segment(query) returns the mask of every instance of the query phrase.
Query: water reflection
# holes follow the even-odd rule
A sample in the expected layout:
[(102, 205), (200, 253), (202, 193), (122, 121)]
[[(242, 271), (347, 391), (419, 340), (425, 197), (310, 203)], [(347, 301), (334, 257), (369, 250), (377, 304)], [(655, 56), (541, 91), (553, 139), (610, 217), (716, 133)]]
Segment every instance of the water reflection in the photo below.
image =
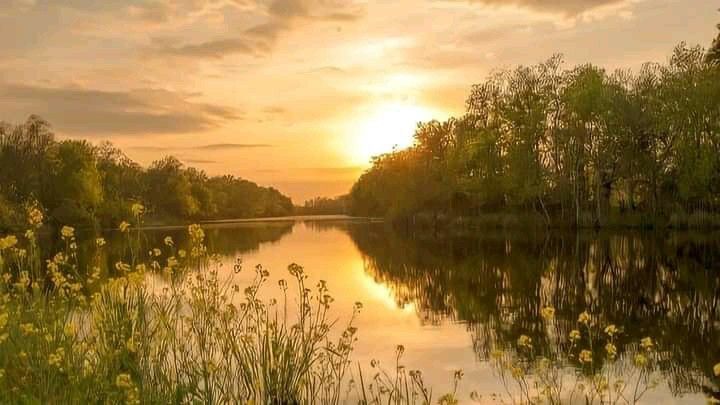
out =
[(645, 336), (653, 336), (664, 353), (660, 367), (673, 394), (699, 392), (713, 380), (712, 367), (720, 356), (720, 256), (718, 234), (675, 234), (665, 235), (628, 233), (618, 234), (510, 234), (496, 233), (459, 237), (400, 236), (380, 227), (351, 227), (348, 231), (364, 258), (367, 270), (379, 282), (391, 287), (399, 304), (414, 302), (423, 321), (434, 324), (445, 318), (467, 322), (478, 360), (487, 360), (492, 349), (513, 350), (519, 334), (528, 334), (542, 351), (550, 351), (542, 345), (551, 345), (543, 331), (540, 311), (545, 305), (556, 308), (558, 335), (565, 336), (575, 327), (578, 314), (586, 309), (599, 316), (602, 324), (614, 323), (624, 331), (620, 339), (626, 342), (638, 341)]
[[(347, 221), (290, 221), (207, 226), (206, 231), (209, 250), (222, 256), (229, 274), (238, 255), (248, 267), (263, 263), (276, 279), (287, 277), (283, 270), (291, 261), (304, 265), (313, 282), (326, 279), (336, 300), (338, 315), (348, 314), (356, 300), (366, 304), (358, 324), (360, 339), (355, 358), (365, 365), (372, 359), (393, 360), (396, 344), (406, 345), (408, 367), (423, 369), (428, 380), (440, 392), (449, 386), (452, 369), (463, 368), (466, 373), (465, 387), (483, 392), (501, 391), (487, 361), (494, 348), (513, 353), (519, 335), (528, 334), (541, 351), (551, 351), (556, 343), (543, 332), (540, 310), (546, 305), (556, 307), (556, 335), (565, 336), (574, 327), (578, 314), (586, 309), (599, 316), (601, 324), (613, 323), (622, 329), (621, 343), (634, 342), (651, 335), (662, 350), (660, 372), (666, 382), (649, 400), (679, 402), (678, 396), (695, 393), (685, 398), (697, 402), (703, 389), (718, 390), (711, 370), (720, 357), (720, 234), (675, 233), (666, 235), (633, 233), (513, 233), (488, 232), (472, 235), (405, 235), (394, 232), (382, 224)], [(163, 245), (164, 236), (171, 236), (179, 247), (187, 245), (185, 228), (147, 230), (133, 237), (141, 238), (142, 251)], [(121, 234), (111, 232), (105, 235), (108, 245), (100, 252), (111, 273), (116, 261), (126, 259), (130, 254)], [(81, 259), (94, 253), (94, 238), (81, 236)], [(252, 276), (250, 271), (239, 275), (240, 279)], [(636, 346), (622, 344), (629, 352)], [(48, 249), (47, 256), (58, 249)]]

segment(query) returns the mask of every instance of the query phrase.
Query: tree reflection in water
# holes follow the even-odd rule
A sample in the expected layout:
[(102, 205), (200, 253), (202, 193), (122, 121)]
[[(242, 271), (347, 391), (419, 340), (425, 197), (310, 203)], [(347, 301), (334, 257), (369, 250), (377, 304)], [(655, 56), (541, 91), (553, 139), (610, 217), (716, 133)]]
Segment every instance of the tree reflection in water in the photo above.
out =
[(477, 235), (451, 236), (401, 235), (381, 226), (350, 226), (346, 229), (363, 255), (367, 273), (393, 290), (398, 304), (414, 302), (424, 322), (437, 323), (445, 319), (466, 323), (479, 361), (488, 361), (494, 349), (517, 355), (517, 338), (523, 334), (529, 336), (540, 352), (550, 352), (565, 340), (550, 339), (545, 332), (541, 310), (547, 306), (555, 308), (554, 334), (565, 337), (577, 326), (578, 314), (586, 310), (592, 313), (600, 325), (615, 324), (622, 332), (618, 338), (621, 356), (632, 359), (642, 338), (651, 335), (660, 351), (657, 367), (675, 395), (711, 389), (713, 365), (720, 356), (720, 236), (716, 233), (581, 233), (577, 234), (484, 232)]

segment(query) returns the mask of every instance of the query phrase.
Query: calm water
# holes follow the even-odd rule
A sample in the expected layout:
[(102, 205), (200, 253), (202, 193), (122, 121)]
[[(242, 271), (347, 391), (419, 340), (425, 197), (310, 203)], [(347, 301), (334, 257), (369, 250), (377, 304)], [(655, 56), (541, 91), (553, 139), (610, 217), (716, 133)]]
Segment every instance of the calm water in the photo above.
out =
[[(665, 353), (658, 374), (663, 382), (645, 397), (643, 403), (704, 403), (703, 387), (713, 387), (712, 366), (720, 360), (720, 234), (640, 234), (636, 233), (582, 234), (511, 233), (493, 232), (464, 236), (399, 235), (382, 224), (342, 220), (327, 221), (261, 222), (210, 227), (206, 230), (210, 250), (223, 255), (226, 274), (231, 274), (236, 257), (241, 257), (246, 268), (237, 276), (248, 282), (253, 277), (253, 267), (259, 263), (271, 271), (273, 279), (287, 278), (286, 266), (293, 261), (304, 266), (312, 281), (326, 280), (335, 299), (334, 314), (343, 322), (349, 317), (353, 303), (360, 300), (365, 306), (357, 324), (360, 335), (354, 358), (366, 366), (374, 358), (391, 369), (396, 345), (403, 344), (406, 350), (403, 362), (410, 369), (419, 368), (438, 394), (450, 387), (453, 370), (462, 369), (465, 374), (461, 387), (464, 394), (474, 389), (481, 393), (502, 392), (502, 388), (487, 359), (494, 348), (512, 350), (519, 334), (531, 335), (537, 347), (552, 344), (538, 331), (541, 324), (540, 309), (549, 304), (557, 309), (557, 333), (566, 335), (575, 325), (578, 314), (586, 309), (599, 316), (603, 323), (614, 323), (623, 329), (620, 342), (636, 341), (645, 336), (653, 336)], [(184, 230), (146, 231), (148, 243), (160, 245), (165, 234), (183, 242)], [(274, 282), (269, 284), (267, 294), (275, 294)]]

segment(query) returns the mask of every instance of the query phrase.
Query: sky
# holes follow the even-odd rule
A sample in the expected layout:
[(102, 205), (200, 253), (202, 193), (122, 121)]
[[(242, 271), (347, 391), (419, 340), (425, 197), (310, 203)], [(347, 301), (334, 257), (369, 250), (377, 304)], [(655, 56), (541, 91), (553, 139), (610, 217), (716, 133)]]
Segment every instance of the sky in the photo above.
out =
[(469, 88), (497, 69), (541, 62), (556, 53), (564, 54), (567, 66), (590, 62), (612, 69), (637, 68), (647, 61), (665, 61), (678, 42), (708, 46), (717, 33), (715, 26), (720, 19), (718, 0), (138, 0), (0, 0), (0, 120), (17, 123), (36, 113), (49, 121), (58, 137), (112, 142), (142, 165), (172, 154), (188, 165), (201, 168), (211, 175), (231, 174), (277, 188), (298, 203), (315, 196), (333, 196), (346, 193), (374, 155), (409, 145), (416, 122), (462, 114)]

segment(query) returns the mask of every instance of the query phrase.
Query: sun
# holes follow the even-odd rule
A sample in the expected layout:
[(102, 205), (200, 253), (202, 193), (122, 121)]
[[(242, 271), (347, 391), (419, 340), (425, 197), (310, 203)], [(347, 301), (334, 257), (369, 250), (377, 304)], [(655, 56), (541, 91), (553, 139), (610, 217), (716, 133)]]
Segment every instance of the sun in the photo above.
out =
[(437, 118), (435, 112), (428, 108), (416, 105), (397, 103), (387, 103), (376, 106), (370, 110), (366, 116), (355, 123), (352, 132), (352, 140), (349, 144), (350, 148), (349, 152), (353, 160), (359, 164), (369, 164), (372, 157), (398, 149), (406, 148), (412, 145), (414, 140), (414, 133), (418, 123)]

